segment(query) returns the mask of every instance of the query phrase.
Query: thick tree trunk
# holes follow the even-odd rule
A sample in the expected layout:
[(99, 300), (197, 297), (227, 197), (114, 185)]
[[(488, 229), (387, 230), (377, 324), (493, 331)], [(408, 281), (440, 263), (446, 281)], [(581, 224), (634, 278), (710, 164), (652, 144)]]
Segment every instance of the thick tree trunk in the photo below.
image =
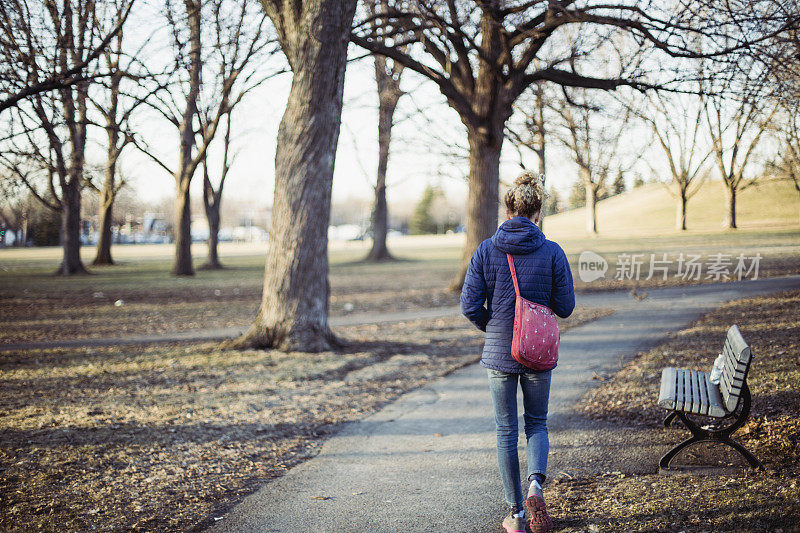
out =
[(687, 230), (686, 219), (686, 213), (687, 205), (688, 201), (687, 192), (684, 188), (680, 188), (678, 198), (677, 204), (676, 223), (676, 229), (683, 231)]
[(88, 273), (81, 260), (80, 253), (81, 244), (80, 240), (81, 226), (81, 199), (80, 182), (76, 180), (70, 180), (62, 192), (61, 229), (61, 235), (63, 254), (62, 262), (55, 274), (63, 275), (84, 274)]
[(63, 259), (56, 274), (68, 275), (88, 273), (82, 262), (80, 254), (81, 243), (80, 239), (81, 231), (81, 192), (83, 181), (83, 172), (85, 160), (86, 128), (86, 102), (88, 91), (87, 83), (78, 84), (74, 101), (71, 89), (62, 91), (65, 120), (69, 123), (71, 149), (69, 167), (66, 175), (61, 174), (61, 187), (62, 191), (61, 206), (62, 225), (61, 236), (63, 251)]
[(189, 184), (188, 180), (177, 181), (174, 217), (175, 259), (172, 272), (175, 275), (194, 275), (191, 251), (191, 211), (189, 189)]
[(469, 152), (469, 166), (467, 212), (467, 231), (460, 269), (451, 284), (451, 290), (460, 290), (463, 284), (467, 268), (472, 255), (482, 241), (492, 236), (497, 229), (499, 204), (499, 166), (503, 137), (502, 127), (491, 137), (470, 128), (468, 132)]
[(459, 111), (462, 121), (466, 125), (469, 147), (469, 164), (467, 214), (467, 232), (460, 269), (451, 284), (451, 290), (458, 290), (462, 287), (471, 256), (482, 241), (494, 234), (497, 228), (499, 205), (499, 164), (504, 136), (505, 123), (511, 115), (513, 102), (519, 94), (503, 85), (494, 66), (505, 51), (502, 42), (502, 26), (485, 10), (481, 17), (481, 42), (482, 56), (469, 103), (469, 109)]
[(373, 238), (372, 247), (366, 259), (370, 261), (384, 261), (393, 259), (387, 248), (386, 241), (388, 229), (388, 210), (386, 198), (386, 180), (394, 112), (396, 108), (398, 96), (392, 99), (386, 98), (380, 98), (379, 110), (378, 133), (379, 153), (375, 194), (375, 201), (372, 214), (372, 228)]
[(84, 274), (88, 273), (82, 262), (80, 254), (81, 242), (81, 194), (85, 156), (87, 117), (86, 101), (88, 97), (88, 84), (85, 82), (78, 85), (73, 95), (72, 89), (62, 90), (62, 103), (64, 111), (64, 120), (68, 123), (71, 150), (68, 169), (59, 169), (59, 178), (62, 191), (61, 206), (61, 215), (62, 219), (61, 236), (63, 255), (62, 262), (55, 274), (63, 275)]
[(737, 191), (735, 187), (729, 186), (725, 186), (726, 207), (727, 207), (723, 226), (730, 229), (737, 229), (736, 214), (736, 197)]
[(289, 351), (319, 351), (331, 349), (337, 343), (328, 325), (329, 295), (327, 241), (333, 171), (340, 127), (346, 57), (350, 28), (355, 9), (355, 0), (323, 0), (303, 6), (300, 14), (292, 10), (289, 14), (303, 19), (292, 24), (271, 12), (269, 3), (263, 3), (274, 22), (278, 18), (282, 46), (292, 67), (293, 78), (286, 109), (279, 128), (277, 139), (273, 212), (261, 307), (254, 323), (245, 335), (228, 345), (234, 347), (271, 347)]

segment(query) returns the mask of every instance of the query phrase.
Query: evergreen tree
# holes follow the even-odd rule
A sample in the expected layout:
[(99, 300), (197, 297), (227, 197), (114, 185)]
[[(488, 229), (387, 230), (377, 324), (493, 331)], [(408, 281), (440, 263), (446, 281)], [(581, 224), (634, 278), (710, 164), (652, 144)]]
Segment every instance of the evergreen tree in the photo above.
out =
[(559, 213), (560, 212), (562, 201), (558, 193), (555, 188), (551, 187), (550, 188), (547, 193), (547, 195), (544, 205), (544, 211), (543, 215), (547, 216)]
[(437, 225), (432, 213), (432, 206), (436, 198), (441, 192), (437, 189), (429, 184), (424, 191), (420, 200), (417, 204), (410, 220), (410, 234), (429, 234), (436, 233)]
[(570, 191), (568, 199), (568, 206), (571, 208), (578, 208), (586, 206), (586, 193), (584, 181), (581, 179), (577, 179), (574, 183)]

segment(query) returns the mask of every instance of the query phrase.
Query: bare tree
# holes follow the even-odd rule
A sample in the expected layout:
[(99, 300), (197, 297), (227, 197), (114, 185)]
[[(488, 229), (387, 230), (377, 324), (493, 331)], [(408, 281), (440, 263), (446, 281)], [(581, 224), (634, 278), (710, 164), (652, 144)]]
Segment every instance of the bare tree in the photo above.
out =
[[(176, 275), (194, 275), (191, 252), (191, 224), (190, 185), (198, 166), (204, 161), (207, 151), (217, 132), (221, 121), (245, 95), (253, 73), (242, 73), (248, 63), (261, 52), (267, 43), (262, 38), (265, 18), (262, 14), (255, 19), (255, 30), (246, 36), (241, 32), (250, 21), (249, 2), (244, 2), (235, 6), (223, 5), (224, 0), (182, 0), (182, 9), (177, 9), (171, 0), (165, 6), (165, 14), (173, 33), (172, 45), (175, 56), (175, 81), (171, 89), (148, 101), (149, 106), (174, 126), (178, 134), (178, 158), (175, 165), (169, 164), (146, 143), (141, 140), (136, 141), (136, 145), (175, 180), (176, 194), (174, 213), (175, 258), (172, 272)], [(215, 62), (207, 60), (213, 51), (217, 53)], [(233, 21), (225, 20), (232, 12), (234, 17)], [(204, 25), (204, 20), (216, 23)]]
[(3, 175), (0, 179), (0, 224), (5, 230), (11, 230), (14, 235), (14, 246), (24, 245), (27, 241), (28, 235), (28, 226), (32, 212), (30, 196), (24, 186), (18, 181), (9, 176)]
[(209, 128), (210, 138), (204, 139), (198, 147), (196, 136), (197, 129), (198, 101), (202, 81), (203, 55), (202, 40), (203, 0), (182, 0), (182, 9), (177, 9), (173, 0), (169, 0), (165, 6), (165, 14), (173, 35), (172, 43), (175, 56), (174, 71), (177, 79), (172, 87), (147, 104), (161, 115), (178, 131), (178, 160), (175, 166), (169, 165), (142, 141), (136, 141), (137, 146), (158, 165), (172, 176), (175, 181), (176, 193), (174, 208), (174, 223), (175, 257), (172, 271), (173, 275), (194, 275), (191, 253), (191, 214), (189, 189), (195, 171), (202, 159), (216, 128)]
[[(712, 18), (734, 18), (738, 12), (745, 8), (751, 12), (748, 28), (757, 33), (769, 37), (755, 42), (742, 52), (743, 59), (732, 63), (736, 66), (744, 65), (748, 70), (755, 64), (759, 65), (761, 74), (769, 78), (775, 93), (780, 95), (781, 99), (800, 100), (800, 48), (800, 4), (795, 0), (729, 0), (722, 2), (711, 0), (697, 0), (704, 4)], [(740, 72), (747, 76), (749, 72)]]
[[(547, 130), (544, 112), (547, 105), (543, 81), (533, 85), (528, 92), (532, 97), (523, 101), (518, 101), (514, 108), (522, 118), (522, 123), (518, 127), (509, 123), (506, 129), (506, 135), (517, 149), (525, 148), (533, 152), (537, 157), (539, 173), (546, 176), (546, 136)], [(522, 166), (522, 157), (520, 153), (520, 166)]]
[[(117, 172), (118, 162), (124, 150), (133, 140), (129, 123), (135, 111), (154, 94), (165, 87), (157, 81), (158, 76), (151, 73), (139, 59), (144, 49), (128, 50), (124, 48), (124, 31), (120, 28), (101, 55), (101, 61), (108, 75), (94, 84), (99, 90), (99, 95), (90, 98), (101, 118), (101, 126), (106, 132), (106, 159), (102, 187), (98, 189), (89, 179), (85, 182), (100, 194), (98, 213), (100, 222), (99, 235), (93, 265), (110, 265), (114, 263), (111, 254), (113, 217), (113, 207), (118, 192), (125, 184), (124, 180), (117, 181)], [(125, 4), (118, 0), (105, 2), (103, 7), (109, 11), (111, 20), (115, 21), (125, 14)], [(129, 85), (136, 90), (132, 92), (123, 85)]]
[[(215, 122), (225, 121), (225, 132), (221, 138), (222, 150), (219, 176), (215, 187), (210, 176), (206, 153), (203, 158), (203, 204), (209, 227), (207, 259), (201, 269), (222, 269), (218, 254), (218, 237), (221, 220), (221, 205), (225, 181), (236, 154), (231, 149), (233, 111), (246, 95), (272, 77), (286, 71), (286, 69), (267, 69), (262, 65), (279, 51), (272, 36), (267, 30), (267, 20), (263, 12), (254, 12), (254, 3), (242, 2), (237, 6), (227, 0), (211, 0), (211, 10), (209, 24), (213, 30), (211, 34), (212, 44), (204, 62), (204, 68), (207, 72), (199, 100), (200, 127), (197, 133), (198, 145), (202, 145), (210, 129), (217, 127)], [(223, 115), (218, 117), (222, 105)]]
[(619, 112), (610, 112), (589, 96), (585, 89), (569, 89), (564, 88), (564, 99), (556, 105), (560, 120), (560, 131), (555, 132), (555, 137), (568, 149), (577, 167), (585, 190), (586, 224), (586, 232), (592, 235), (598, 234), (596, 208), (598, 200), (607, 195), (609, 177), (628, 171), (636, 159), (626, 162), (621, 149), (621, 142), (625, 137), (623, 133), (632, 114), (626, 108)]
[(775, 132), (780, 143), (780, 148), (775, 161), (770, 162), (769, 168), (779, 177), (788, 181), (793, 185), (796, 192), (800, 195), (800, 100), (790, 99), (780, 100), (780, 118), (774, 126)]
[(203, 158), (203, 197), (204, 209), (209, 227), (208, 252), (206, 263), (200, 267), (205, 270), (214, 270), (223, 268), (218, 256), (218, 248), (219, 232), (221, 221), (221, 208), (222, 194), (227, 176), (232, 164), (232, 156), (230, 151), (231, 139), (231, 123), (230, 114), (226, 114), (225, 123), (225, 133), (222, 140), (223, 144), (223, 152), (218, 183), (215, 188), (209, 175), (207, 158)]
[[(20, 50), (16, 66), (25, 69), (16, 76), (25, 77), (29, 86), (34, 87), (48, 80), (61, 80), (59, 88), (52, 92), (34, 91), (13, 103), (15, 112), (8, 119), (10, 135), (0, 157), (7, 171), (23, 182), (35, 197), (46, 206), (60, 213), (62, 222), (61, 235), (63, 258), (57, 273), (68, 275), (87, 272), (80, 258), (81, 206), (81, 191), (85, 183), (84, 169), (87, 138), (89, 91), (93, 74), (83, 72), (102, 51), (99, 46), (107, 46), (111, 38), (121, 30), (120, 22), (116, 21), (114, 35), (102, 39), (96, 2), (92, 0), (64, 0), (60, 2), (49, 2), (31, 9), (25, 3), (16, 5), (30, 18), (27, 24), (28, 33), (17, 36), (15, 44)], [(81, 72), (79, 81), (64, 82), (63, 73)], [(129, 5), (122, 4), (122, 20), (127, 17)]]
[[(27, 0), (8, 0), (0, 3), (0, 81), (0, 113), (17, 105), (22, 101), (39, 94), (66, 88), (107, 74), (89, 69), (90, 65), (102, 55), (112, 40), (121, 30), (127, 19), (135, 0), (122, 3), (122, 9), (112, 28), (104, 36), (85, 44), (89, 47), (80, 58), (76, 58), (67, 64), (48, 68), (39, 68), (36, 64), (43, 59), (37, 53), (37, 49), (42, 43), (42, 27), (36, 24), (40, 17), (41, 3), (37, 2), (31, 3)], [(62, 2), (60, 7), (54, 6), (56, 10), (66, 10), (68, 3)]]
[[(518, 128), (509, 123), (506, 127), (506, 136), (516, 148), (520, 154), (520, 166), (525, 168), (522, 162), (522, 148), (528, 149), (536, 155), (538, 162), (538, 172), (543, 178), (543, 188), (547, 180), (546, 167), (546, 144), (547, 130), (545, 118), (545, 109), (548, 105), (543, 82), (538, 82), (530, 87), (526, 92), (531, 94), (531, 99), (520, 99), (514, 107), (518, 114), (522, 116), (522, 123)], [(544, 224), (544, 215), (539, 220), (540, 229)], [(546, 209), (543, 203), (543, 213)]]
[[(605, 62), (606, 70), (616, 63), (616, 71), (603, 70), (604, 62), (576, 61), (592, 55), (604, 54), (603, 42), (615, 47), (627, 36), (627, 44), (633, 51), (654, 50), (672, 57), (689, 58), (721, 55), (742, 46), (747, 38), (739, 31), (741, 19), (716, 23), (695, 10), (692, 3), (682, 3), (670, 11), (657, 4), (638, 4), (592, 1), (516, 1), (512, 2), (439, 0), (435, 1), (392, 0), (385, 12), (360, 16), (351, 37), (356, 44), (374, 53), (389, 57), (434, 82), (466, 126), (470, 151), (467, 236), (461, 267), (452, 286), (460, 288), (470, 256), (479, 243), (496, 231), (498, 208), (499, 162), (505, 127), (515, 101), (530, 84), (546, 81), (565, 86), (611, 90), (624, 85), (643, 87), (659, 83), (658, 79), (648, 79), (640, 61)], [(565, 38), (565, 31), (579, 31), (581, 48), (571, 47)], [(695, 38), (704, 38), (709, 44), (702, 55), (690, 47)], [(658, 66), (655, 57), (645, 64)]]
[(262, 301), (256, 320), (245, 335), (230, 344), (236, 347), (273, 347), (285, 350), (317, 351), (329, 349), (336, 341), (328, 325), (329, 291), (327, 245), (327, 230), (330, 214), (332, 177), (340, 128), (344, 79), (350, 30), (357, 0), (262, 0), (263, 7), (275, 26), (282, 49), (293, 72), (292, 83), (286, 109), (278, 131), (275, 168), (275, 191)]
[(709, 171), (706, 164), (713, 151), (709, 148), (704, 148), (703, 137), (703, 129), (705, 102), (702, 94), (675, 94), (653, 93), (645, 100), (643, 108), (638, 114), (648, 125), (665, 157), (670, 174), (671, 183), (675, 185), (675, 192), (670, 186), (667, 190), (677, 198), (676, 229), (687, 230), (687, 206), (689, 199), (699, 191)]
[(736, 201), (738, 193), (754, 184), (756, 180), (756, 175), (749, 176), (746, 172), (756, 154), (756, 149), (778, 108), (778, 104), (766, 97), (767, 88), (763, 80), (752, 79), (745, 82), (745, 87), (737, 91), (733, 97), (729, 91), (717, 90), (707, 97), (705, 114), (710, 138), (716, 163), (724, 186), (726, 207), (723, 226), (732, 229), (737, 229), (736, 212)]
[(705, 114), (716, 165), (721, 175), (724, 188), (726, 205), (723, 226), (733, 229), (737, 227), (736, 214), (736, 195), (754, 183), (756, 176), (747, 177), (758, 146), (776, 113), (781, 101), (798, 101), (800, 97), (800, 72), (797, 59), (800, 48), (800, 6), (795, 0), (730, 0), (722, 3), (712, 0), (696, 0), (697, 9), (718, 24), (738, 20), (738, 32), (750, 38), (746, 45), (731, 55), (724, 69), (716, 68), (706, 76), (701, 89), (707, 96)]
[(378, 138), (379, 152), (374, 206), (372, 212), (372, 247), (366, 258), (370, 261), (384, 261), (393, 259), (388, 250), (386, 243), (388, 228), (388, 210), (386, 198), (386, 179), (392, 130), (394, 123), (394, 115), (399, 99), (404, 93), (400, 88), (401, 78), (404, 67), (401, 63), (376, 54), (374, 60), (379, 103), (378, 112)]
[(119, 111), (120, 87), (124, 72), (119, 68), (122, 52), (122, 30), (117, 35), (112, 51), (105, 52), (105, 65), (115, 71), (108, 80), (108, 106), (97, 105), (98, 110), (104, 117), (107, 137), (105, 174), (99, 204), (100, 227), (95, 259), (92, 265), (110, 265), (114, 263), (111, 254), (112, 225), (113, 221), (113, 203), (119, 189), (124, 185), (124, 181), (116, 182), (117, 161), (128, 141), (124, 139), (120, 145), (120, 122)]

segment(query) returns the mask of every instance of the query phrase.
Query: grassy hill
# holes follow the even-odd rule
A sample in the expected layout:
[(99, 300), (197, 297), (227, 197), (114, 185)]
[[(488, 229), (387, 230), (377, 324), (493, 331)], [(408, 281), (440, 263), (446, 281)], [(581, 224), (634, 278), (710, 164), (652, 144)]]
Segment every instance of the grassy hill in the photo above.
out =
[[(597, 206), (598, 230), (601, 236), (615, 237), (657, 235), (680, 233), (675, 228), (677, 201), (662, 184), (651, 184), (599, 202)], [(800, 196), (791, 184), (785, 181), (765, 180), (737, 194), (737, 224), (740, 229), (800, 228)], [(720, 181), (706, 181), (696, 195), (689, 200), (687, 211), (687, 228), (690, 233), (705, 233), (723, 231), (722, 224), (726, 207), (723, 186)], [(553, 239), (586, 236), (586, 208), (580, 208), (545, 218), (544, 228), (547, 236)]]

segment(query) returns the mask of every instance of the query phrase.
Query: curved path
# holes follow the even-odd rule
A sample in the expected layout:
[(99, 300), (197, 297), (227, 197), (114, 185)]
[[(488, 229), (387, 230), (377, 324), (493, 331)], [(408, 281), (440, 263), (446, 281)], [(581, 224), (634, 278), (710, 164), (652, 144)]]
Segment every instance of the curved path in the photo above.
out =
[[(367, 419), (347, 425), (323, 445), (319, 454), (265, 485), (213, 525), (211, 532), (424, 532), (438, 530), (477, 532), (500, 531), (499, 521), (506, 511), (496, 467), (494, 424), (484, 368), (471, 365), (405, 396)], [(566, 331), (560, 345), (560, 363), (553, 376), (550, 405), (551, 452), (549, 470), (551, 476), (568, 466), (573, 470), (596, 439), (577, 440), (570, 409), (593, 383), (592, 375), (615, 371), (625, 359), (660, 342), (668, 333), (681, 329), (725, 300), (800, 288), (800, 276), (649, 290), (647, 299), (636, 301), (625, 292), (578, 295), (578, 304), (615, 308), (614, 314)], [(633, 449), (616, 448), (603, 464), (584, 461), (585, 470), (613, 468), (617, 461), (641, 461)], [(652, 456), (651, 464), (640, 465), (646, 471), (657, 471), (657, 455)]]

